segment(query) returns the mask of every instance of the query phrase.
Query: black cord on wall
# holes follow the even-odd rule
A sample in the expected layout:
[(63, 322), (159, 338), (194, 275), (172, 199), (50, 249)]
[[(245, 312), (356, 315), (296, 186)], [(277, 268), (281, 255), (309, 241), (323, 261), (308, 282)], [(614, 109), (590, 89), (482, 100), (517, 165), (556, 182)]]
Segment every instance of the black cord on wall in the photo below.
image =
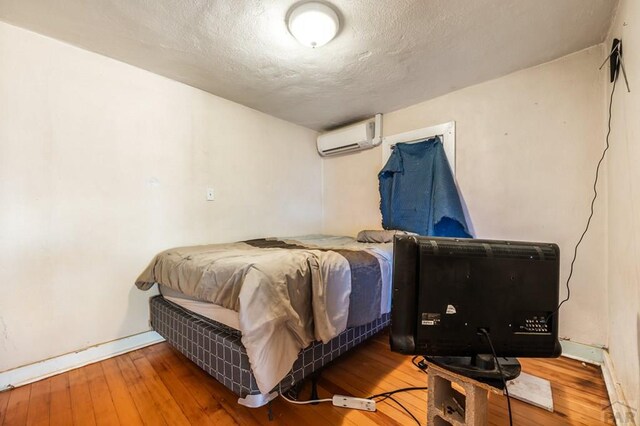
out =
[(608, 107), (608, 128), (605, 140), (606, 144), (605, 147), (597, 164), (593, 186), (593, 192), (594, 194), (590, 206), (590, 213), (584, 230), (575, 246), (572, 260), (570, 266), (570, 271), (566, 283), (567, 294), (566, 298), (561, 301), (556, 309), (546, 318), (546, 322), (557, 313), (563, 304), (569, 300), (571, 295), (570, 282), (574, 271), (574, 267), (577, 257), (578, 249), (589, 229), (592, 218), (594, 214), (594, 208), (595, 202), (598, 196), (597, 187), (601, 165), (605, 158), (610, 146), (611, 123), (612, 119), (612, 106), (618, 75), (616, 74), (613, 84)]

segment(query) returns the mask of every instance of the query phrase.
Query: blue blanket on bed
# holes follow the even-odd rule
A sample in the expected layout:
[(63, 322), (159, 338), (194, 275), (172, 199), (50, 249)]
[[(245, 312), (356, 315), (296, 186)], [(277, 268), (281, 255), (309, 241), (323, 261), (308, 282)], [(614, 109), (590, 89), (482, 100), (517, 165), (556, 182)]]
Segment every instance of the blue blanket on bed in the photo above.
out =
[(421, 235), (471, 238), (465, 218), (459, 193), (441, 142), (439, 138), (432, 138), (422, 142), (407, 144), (401, 143), (396, 145), (388, 161), (379, 174), (379, 185), (381, 200), (382, 224), (384, 229), (404, 230), (417, 233)]

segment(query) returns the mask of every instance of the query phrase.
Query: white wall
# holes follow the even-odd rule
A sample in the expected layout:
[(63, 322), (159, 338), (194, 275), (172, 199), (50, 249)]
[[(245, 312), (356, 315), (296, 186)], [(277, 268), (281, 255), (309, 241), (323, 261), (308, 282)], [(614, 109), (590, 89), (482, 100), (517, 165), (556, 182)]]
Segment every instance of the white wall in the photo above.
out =
[[(133, 281), (156, 252), (174, 246), (227, 241), (253, 237), (317, 232), (321, 226), (321, 162), (316, 152), (314, 132), (133, 67), (0, 22), (0, 371), (147, 330), (149, 294), (133, 288)], [(205, 202), (205, 187), (214, 186), (217, 201)]]
[[(627, 93), (622, 75), (618, 81), (613, 106), (611, 145), (608, 161), (608, 205), (609, 209), (608, 226), (608, 252), (609, 266), (608, 270), (609, 330), (609, 348), (613, 363), (628, 402), (636, 411), (636, 422), (640, 423), (640, 166), (640, 5), (639, 1), (621, 0), (605, 46), (608, 53), (614, 37), (622, 39), (625, 67), (628, 75), (631, 93)], [(603, 96), (608, 104), (612, 85), (607, 80)]]
[[(603, 145), (603, 83), (598, 68), (604, 51), (597, 46), (552, 62), (458, 91), (384, 116), (383, 133), (389, 135), (456, 120), (457, 179), (478, 237), (557, 242), (561, 246), (562, 266), (561, 281), (567, 278), (573, 248), (583, 229), (588, 215), (595, 167)], [(377, 174), (381, 167), (381, 153), (378, 149), (324, 160), (324, 228), (326, 232), (353, 234), (364, 228), (380, 228), (379, 200)], [(580, 342), (605, 345), (607, 332), (607, 317), (605, 271), (605, 204), (602, 198), (597, 204), (590, 231), (581, 246), (572, 283), (572, 299), (561, 311), (560, 334)]]

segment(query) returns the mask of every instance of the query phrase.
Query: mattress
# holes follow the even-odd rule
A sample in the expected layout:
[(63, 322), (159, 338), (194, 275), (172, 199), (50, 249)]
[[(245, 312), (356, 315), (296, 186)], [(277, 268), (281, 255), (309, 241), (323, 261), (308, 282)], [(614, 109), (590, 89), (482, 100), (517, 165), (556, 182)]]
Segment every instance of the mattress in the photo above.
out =
[(201, 301), (165, 286), (159, 284), (159, 289), (162, 296), (167, 300), (175, 304), (180, 306), (189, 311), (227, 326), (236, 330), (240, 329), (238, 312), (220, 306), (206, 301)]
[[(186, 309), (187, 310), (240, 331), (239, 316), (238, 312), (228, 309), (216, 304), (198, 299), (158, 283), (160, 294), (167, 300)], [(386, 276), (382, 280), (382, 284), (380, 302), (380, 310), (382, 314), (390, 313), (390, 302), (391, 282), (390, 277)], [(328, 246), (335, 245), (335, 241), (328, 242), (324, 240), (324, 245)], [(354, 292), (354, 298), (358, 299), (358, 294)], [(354, 289), (356, 291), (363, 289)]]

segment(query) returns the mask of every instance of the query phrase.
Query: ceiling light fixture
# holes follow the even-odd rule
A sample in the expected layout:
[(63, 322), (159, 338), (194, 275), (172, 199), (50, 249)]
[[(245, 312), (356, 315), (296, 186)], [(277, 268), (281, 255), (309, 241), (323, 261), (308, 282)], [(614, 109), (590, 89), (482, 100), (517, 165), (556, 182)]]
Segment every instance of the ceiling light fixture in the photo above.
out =
[(314, 48), (322, 46), (326, 44), (334, 38), (339, 29), (339, 19), (337, 14), (331, 7), (324, 3), (312, 1), (293, 6), (289, 12), (287, 21), (289, 30), (294, 37), (302, 44)]

